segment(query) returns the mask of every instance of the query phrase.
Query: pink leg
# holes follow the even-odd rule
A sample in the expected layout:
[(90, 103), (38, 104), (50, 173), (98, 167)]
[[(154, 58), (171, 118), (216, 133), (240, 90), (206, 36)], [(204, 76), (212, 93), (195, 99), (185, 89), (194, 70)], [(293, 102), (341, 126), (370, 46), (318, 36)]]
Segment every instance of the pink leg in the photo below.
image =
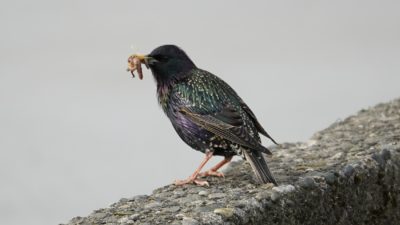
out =
[(232, 160), (233, 156), (228, 156), (230, 157), (225, 157), (222, 161), (207, 171), (199, 174), (199, 176), (203, 176), (201, 177), (207, 176), (211, 176), (224, 177), (224, 174), (220, 172), (217, 171), (226, 164), (230, 162)]
[(200, 186), (209, 186), (208, 182), (203, 180), (197, 179), (198, 176), (201, 170), (205, 165), (212, 157), (213, 156), (213, 152), (207, 151), (206, 154), (206, 156), (200, 165), (190, 177), (185, 180), (177, 180), (175, 181), (175, 185), (180, 186), (182, 185), (194, 183)]

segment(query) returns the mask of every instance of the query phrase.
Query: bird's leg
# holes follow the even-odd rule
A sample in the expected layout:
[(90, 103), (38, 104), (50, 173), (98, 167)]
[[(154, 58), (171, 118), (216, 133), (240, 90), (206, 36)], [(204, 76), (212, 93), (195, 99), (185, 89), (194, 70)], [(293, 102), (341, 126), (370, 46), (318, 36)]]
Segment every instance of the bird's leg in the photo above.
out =
[(214, 153), (208, 150), (206, 151), (206, 155), (204, 159), (201, 163), (200, 165), (190, 177), (185, 180), (177, 180), (173, 183), (175, 183), (175, 185), (180, 186), (182, 185), (194, 183), (200, 186), (209, 186), (208, 182), (203, 180), (197, 179), (198, 176), (201, 170), (205, 165), (212, 157)]
[(199, 176), (203, 177), (207, 176), (211, 176), (224, 177), (224, 174), (222, 172), (218, 172), (218, 170), (226, 164), (230, 162), (232, 160), (233, 156), (229, 156), (227, 157), (226, 157), (220, 162), (216, 165), (207, 171), (200, 173)]

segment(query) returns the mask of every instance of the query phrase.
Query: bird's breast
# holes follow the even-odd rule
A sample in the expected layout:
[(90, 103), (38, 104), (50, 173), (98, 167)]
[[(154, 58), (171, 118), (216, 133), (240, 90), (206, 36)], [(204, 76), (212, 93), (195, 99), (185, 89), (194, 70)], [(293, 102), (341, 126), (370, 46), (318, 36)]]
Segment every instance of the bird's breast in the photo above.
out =
[(182, 140), (190, 146), (195, 149), (200, 150), (205, 150), (208, 146), (208, 141), (213, 134), (212, 134), (203, 128), (194, 123), (188, 118), (177, 110), (172, 109), (172, 106), (167, 112), (167, 116), (168, 116), (175, 130)]

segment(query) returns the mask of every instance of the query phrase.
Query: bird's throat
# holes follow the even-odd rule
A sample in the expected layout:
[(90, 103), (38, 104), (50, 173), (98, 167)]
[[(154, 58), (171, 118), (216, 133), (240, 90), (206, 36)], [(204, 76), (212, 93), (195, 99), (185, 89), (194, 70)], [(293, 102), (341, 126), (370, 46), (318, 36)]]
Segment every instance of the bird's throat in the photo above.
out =
[(158, 100), (160, 105), (164, 111), (165, 113), (167, 110), (168, 105), (169, 97), (171, 90), (172, 86), (170, 85), (160, 85), (158, 82), (157, 85), (157, 94)]

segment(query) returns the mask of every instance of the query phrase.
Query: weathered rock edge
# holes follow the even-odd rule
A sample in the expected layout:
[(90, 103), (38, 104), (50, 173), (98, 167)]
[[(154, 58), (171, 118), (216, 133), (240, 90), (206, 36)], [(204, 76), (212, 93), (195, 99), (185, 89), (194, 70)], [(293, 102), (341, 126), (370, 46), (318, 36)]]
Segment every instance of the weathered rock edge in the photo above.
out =
[(272, 171), (280, 184), (279, 188), (268, 185), (259, 185), (255, 183), (249, 165), (242, 161), (234, 163), (226, 170), (226, 178), (208, 178), (212, 187), (206, 188), (193, 186), (181, 187), (168, 186), (157, 189), (149, 196), (138, 196), (127, 199), (123, 199), (107, 208), (97, 210), (87, 217), (78, 217), (71, 220), (68, 225), (105, 224), (182, 224), (186, 225), (217, 224), (324, 224), (399, 224), (400, 218), (400, 99), (378, 105), (367, 110), (362, 110), (356, 115), (335, 123), (328, 128), (317, 133), (307, 143), (285, 143), (275, 148), (273, 157), (267, 159)]

